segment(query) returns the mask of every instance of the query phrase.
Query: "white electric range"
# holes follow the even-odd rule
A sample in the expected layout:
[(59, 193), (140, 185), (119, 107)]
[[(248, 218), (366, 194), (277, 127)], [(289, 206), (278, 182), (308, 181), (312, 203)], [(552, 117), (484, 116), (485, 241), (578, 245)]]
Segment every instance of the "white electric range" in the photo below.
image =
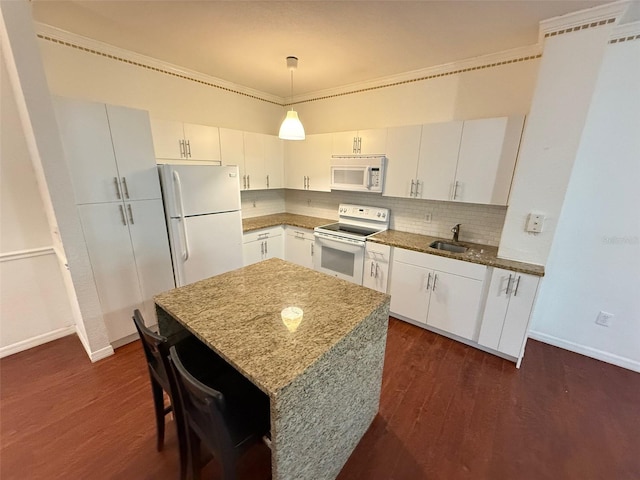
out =
[(314, 234), (317, 253), (314, 256), (314, 269), (357, 284), (362, 285), (366, 242), (367, 237), (388, 229), (390, 212), (387, 208), (371, 207), (358, 205), (340, 204), (339, 209), (339, 221), (334, 223), (314, 228)]

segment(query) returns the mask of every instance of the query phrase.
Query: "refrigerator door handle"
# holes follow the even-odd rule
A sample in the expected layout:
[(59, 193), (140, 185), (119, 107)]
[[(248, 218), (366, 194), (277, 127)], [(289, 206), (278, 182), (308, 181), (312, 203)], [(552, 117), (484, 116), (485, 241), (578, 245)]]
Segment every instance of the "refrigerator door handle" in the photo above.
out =
[(189, 249), (189, 245), (187, 232), (184, 213), (184, 208), (182, 198), (182, 188), (180, 178), (178, 172), (174, 170), (173, 172), (173, 179), (176, 186), (176, 198), (178, 206), (178, 213), (179, 221), (181, 225), (184, 238), (184, 252), (182, 252), (182, 257), (184, 261), (188, 260), (190, 254)]

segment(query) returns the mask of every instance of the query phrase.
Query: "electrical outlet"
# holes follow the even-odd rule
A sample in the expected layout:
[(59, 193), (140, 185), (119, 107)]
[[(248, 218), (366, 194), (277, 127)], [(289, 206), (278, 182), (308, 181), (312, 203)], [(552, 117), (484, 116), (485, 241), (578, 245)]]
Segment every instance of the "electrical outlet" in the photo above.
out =
[(527, 232), (538, 233), (542, 232), (544, 220), (545, 220), (545, 216), (541, 214), (529, 213), (525, 229)]
[(608, 312), (600, 311), (595, 321), (596, 324), (607, 327), (610, 327), (612, 322), (613, 314)]
[(431, 214), (430, 212), (425, 214), (425, 222), (427, 223), (431, 223), (432, 219), (432, 212)]

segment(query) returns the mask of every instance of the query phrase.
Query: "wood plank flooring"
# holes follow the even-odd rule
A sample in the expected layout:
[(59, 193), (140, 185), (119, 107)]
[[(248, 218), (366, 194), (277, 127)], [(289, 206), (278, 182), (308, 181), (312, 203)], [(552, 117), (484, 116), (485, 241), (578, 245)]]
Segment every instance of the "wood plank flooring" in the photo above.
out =
[[(640, 479), (640, 374), (530, 340), (521, 370), (506, 361), (397, 320), (390, 319), (380, 412), (342, 471), (338, 480), (503, 479)], [(169, 424), (164, 452), (156, 452), (152, 402), (146, 367), (140, 342), (119, 348), (114, 356), (91, 365), (75, 335), (0, 360), (0, 480), (49, 479), (132, 479), (175, 480), (178, 476), (177, 448), (174, 428)], [(240, 473), (241, 479), (270, 479), (269, 450), (260, 445), (248, 453)], [(212, 463), (203, 478), (220, 479), (218, 468)]]

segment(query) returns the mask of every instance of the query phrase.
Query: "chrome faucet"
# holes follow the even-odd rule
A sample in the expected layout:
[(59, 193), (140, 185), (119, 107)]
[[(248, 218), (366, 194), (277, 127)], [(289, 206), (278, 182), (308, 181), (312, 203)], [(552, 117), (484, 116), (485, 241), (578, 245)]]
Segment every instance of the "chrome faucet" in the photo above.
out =
[(451, 232), (453, 232), (453, 240), (454, 242), (458, 242), (459, 240), (459, 236), (460, 228), (461, 224), (457, 224), (451, 228)]

